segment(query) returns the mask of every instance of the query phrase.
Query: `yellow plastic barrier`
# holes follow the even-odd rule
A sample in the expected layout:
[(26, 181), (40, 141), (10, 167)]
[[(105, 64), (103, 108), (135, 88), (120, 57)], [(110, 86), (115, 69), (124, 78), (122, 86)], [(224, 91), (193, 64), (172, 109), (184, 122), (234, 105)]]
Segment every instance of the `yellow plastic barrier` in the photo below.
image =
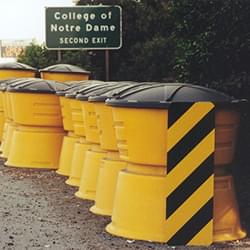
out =
[[(62, 148), (60, 155), (59, 168), (57, 173), (68, 176), (70, 180), (65, 181), (68, 184), (76, 185), (76, 178), (80, 179), (81, 172), (80, 171), (79, 166), (83, 165), (84, 157), (85, 152), (86, 151), (82, 152), (83, 156), (80, 154), (78, 146), (79, 142), (83, 142), (85, 134), (82, 116), (81, 106), (79, 102), (75, 100), (76, 93), (81, 90), (87, 88), (92, 88), (88, 86), (91, 84), (94, 86), (99, 84), (99, 81), (83, 81), (74, 84), (62, 91), (57, 92), (57, 95), (60, 96), (60, 102), (63, 119), (63, 125), (65, 130), (68, 131), (68, 135), (64, 137)], [(74, 180), (75, 181), (71, 182), (71, 169), (74, 176)], [(75, 148), (77, 148), (77, 153), (75, 156)], [(71, 168), (76, 168), (77, 170), (76, 172)], [(76, 174), (80, 175), (77, 178)], [(74, 157), (74, 163), (72, 161)]]
[[(113, 107), (113, 115), (120, 157), (128, 163), (127, 168), (119, 172), (112, 216), (112, 221), (105, 229), (112, 234), (133, 239), (166, 242), (170, 245), (208, 245), (215, 241), (221, 241), (245, 238), (246, 233), (241, 227), (233, 187), (226, 187), (225, 191), (221, 191), (222, 182), (216, 171), (225, 172), (226, 166), (231, 163), (234, 157), (237, 130), (239, 123), (239, 114), (235, 101), (231, 98), (218, 92), (197, 86), (181, 84), (168, 84), (164, 86), (152, 86), (130, 91), (106, 102)], [(223, 218), (220, 213), (223, 209), (228, 207), (231, 211)], [(230, 176), (225, 178), (228, 186), (230, 186)], [(213, 182), (215, 173), (215, 190)], [(213, 164), (216, 170), (213, 175)], [(228, 197), (222, 200), (223, 195)]]
[(13, 86), (17, 86), (23, 82), (24, 81), (28, 80), (30, 78), (13, 78), (9, 80), (5, 80), (5, 83), (3, 84), (1, 89), (4, 113), (5, 121), (4, 132), (2, 140), (1, 149), (1, 153), (2, 151), (1, 157), (6, 158), (8, 157), (9, 152), (11, 145), (13, 133), (16, 126), (16, 125), (13, 121), (13, 109), (12, 107), (10, 95), (6, 90), (10, 85)]
[(57, 173), (62, 175), (69, 176), (70, 172), (71, 165), (73, 152), (74, 152), (74, 144), (78, 141), (78, 137), (74, 132), (73, 122), (72, 118), (71, 109), (71, 100), (65, 97), (66, 92), (74, 91), (77, 89), (82, 87), (82, 83), (78, 83), (73, 85), (69, 87), (62, 91), (57, 92), (58, 97), (59, 95), (60, 102), (60, 106), (62, 115), (62, 119), (64, 130), (67, 131), (67, 135), (64, 136), (60, 154), (59, 165), (57, 172), (56, 170)]
[(107, 151), (106, 157), (101, 160), (100, 169), (97, 181), (95, 203), (90, 209), (91, 212), (102, 215), (107, 215), (111, 216), (112, 214), (114, 197), (116, 188), (116, 184), (119, 171), (125, 168), (127, 164), (126, 162), (121, 160), (119, 156), (113, 118), (112, 113), (112, 108), (106, 105), (105, 104), (105, 100), (115, 95), (124, 90), (134, 88), (132, 87), (137, 85), (134, 83), (121, 82), (109, 87), (105, 89), (103, 93), (99, 93), (88, 98), (88, 101), (94, 104), (95, 111), (97, 119), (97, 126), (99, 134), (100, 141), (100, 145), (103, 150)]
[[(35, 77), (37, 70), (34, 68), (28, 65), (16, 62), (10, 62), (6, 63), (0, 63), (0, 80), (4, 79), (6, 80), (3, 82), (3, 86), (7, 80), (7, 79), (14, 78), (20, 78)], [(4, 135), (3, 126), (7, 127), (9, 123), (4, 124), (6, 120), (7, 118), (8, 120), (7, 114), (4, 113), (8, 111), (4, 107), (3, 99), (5, 94), (5, 88), (1, 88), (0, 93), (0, 140), (3, 144), (5, 140)], [(2, 149), (3, 145), (2, 144), (0, 149), (2, 152)], [(11, 145), (7, 145), (8, 148)]]
[(81, 101), (81, 106), (84, 122), (86, 141), (89, 145), (90, 149), (86, 152), (85, 156), (83, 169), (81, 174), (79, 190), (75, 195), (80, 198), (93, 200), (95, 199), (95, 195), (98, 175), (99, 173), (101, 159), (105, 157), (106, 153), (105, 151), (101, 149), (99, 135), (97, 127), (97, 121), (94, 106), (92, 103), (87, 102), (88, 97), (92, 92), (98, 91), (107, 87), (107, 84), (102, 84), (100, 85), (88, 90), (80, 94), (81, 97), (77, 98)]
[[(66, 115), (71, 118), (72, 130), (76, 138), (74, 142), (74, 145), (70, 145), (70, 149), (65, 148), (61, 154), (67, 154), (70, 161), (64, 163), (64, 165), (67, 165), (67, 171), (65, 171), (65, 175), (69, 176), (66, 182), (66, 184), (75, 186), (79, 186), (81, 173), (83, 167), (85, 154), (85, 150), (88, 146), (85, 141), (85, 131), (82, 112), (81, 107), (80, 101), (75, 99), (77, 91), (82, 91), (85, 89), (92, 88), (89, 86), (93, 81), (86, 81), (84, 85), (74, 87), (65, 93), (67, 102), (69, 106), (68, 111), (71, 112)], [(92, 84), (94, 86), (96, 84)]]
[(39, 70), (41, 75), (41, 78), (48, 80), (55, 80), (60, 82), (64, 82), (70, 84), (71, 84), (70, 81), (75, 81), (88, 80), (89, 78), (90, 72), (83, 69), (77, 66), (66, 64), (56, 64)]
[(7, 99), (10, 98), (11, 110), (11, 117), (16, 125), (12, 137), (12, 142), (9, 151), (8, 159), (6, 163), (6, 166), (39, 168), (46, 168), (57, 169), (62, 141), (63, 137), (65, 133), (62, 126), (62, 119), (59, 101), (59, 97), (55, 95), (55, 91), (65, 88), (66, 85), (54, 82), (51, 82), (39, 79), (33, 79), (31, 78), (20, 81), (20, 84), (7, 86)]
[(6, 63), (0, 63), (0, 79), (20, 78), (36, 77), (35, 76), (35, 75), (37, 71), (38, 70), (28, 65), (16, 62), (10, 62)]

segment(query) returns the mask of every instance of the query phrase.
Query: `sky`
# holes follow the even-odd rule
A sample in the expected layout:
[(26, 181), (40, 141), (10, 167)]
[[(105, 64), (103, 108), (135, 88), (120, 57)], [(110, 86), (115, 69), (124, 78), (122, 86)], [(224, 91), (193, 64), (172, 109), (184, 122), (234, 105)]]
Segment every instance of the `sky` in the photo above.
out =
[(74, 5), (72, 0), (7, 0), (0, 0), (0, 40), (9, 39), (31, 39), (35, 38), (39, 43), (45, 42), (45, 7), (75, 6)]

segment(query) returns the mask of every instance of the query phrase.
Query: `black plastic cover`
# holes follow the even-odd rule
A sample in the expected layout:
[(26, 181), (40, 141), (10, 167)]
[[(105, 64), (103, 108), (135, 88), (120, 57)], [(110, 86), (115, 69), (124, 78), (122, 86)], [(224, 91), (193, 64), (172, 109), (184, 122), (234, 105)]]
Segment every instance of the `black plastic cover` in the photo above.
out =
[(94, 95), (98, 95), (105, 92), (109, 90), (115, 89), (116, 87), (121, 85), (121, 82), (105, 82), (101, 85), (97, 86), (90, 89), (86, 89), (82, 91), (79, 91), (79, 92), (76, 97), (76, 99), (83, 101), (87, 101), (90, 96)]
[(11, 78), (9, 79), (1, 80), (0, 87), (0, 91), (6, 91), (8, 86), (12, 85), (13, 84), (18, 84), (20, 80), (26, 79), (24, 78)]
[(8, 84), (7, 91), (12, 92), (16, 92), (35, 93), (53, 94), (56, 93), (58, 91), (65, 89), (66, 85), (67, 86), (65, 83), (61, 83), (54, 81), (47, 80), (35, 78), (20, 78), (22, 79), (17, 79), (19, 80), (15, 82), (11, 82), (13, 83), (9, 85)]
[(26, 64), (21, 63), (17, 62), (8, 62), (6, 63), (0, 63), (0, 71), (1, 69), (16, 70), (23, 70), (32, 71), (36, 71), (38, 70)]
[(134, 88), (141, 88), (138, 86), (150, 85), (151, 87), (152, 83), (135, 82), (131, 82), (125, 81), (123, 82), (117, 82), (117, 84), (115, 86), (106, 88), (106, 89), (98, 91), (100, 92), (95, 92), (90, 95), (88, 99), (88, 101), (93, 102), (105, 102), (106, 99), (121, 95), (121, 94)]
[(171, 103), (182, 102), (211, 102), (221, 105), (238, 102), (234, 98), (227, 95), (221, 92), (211, 89), (200, 86), (188, 84), (178, 83), (166, 83), (164, 84), (160, 84), (158, 85), (154, 84), (150, 86), (138, 86), (138, 88), (134, 88), (124, 92), (114, 98), (107, 99), (106, 102), (108, 105), (115, 106), (123, 107), (146, 108), (168, 108)]
[(66, 64), (57, 64), (38, 70), (41, 72), (46, 72), (63, 73), (79, 73), (90, 74), (91, 72), (74, 65)]
[(69, 90), (65, 93), (65, 97), (68, 98), (74, 99), (79, 93), (84, 93), (88, 91), (92, 91), (91, 90), (96, 88), (99, 89), (97, 88), (102, 88), (103, 85), (105, 85), (105, 82), (92, 80), (93, 81), (88, 81), (88, 83), (83, 85), (82, 86), (78, 88), (76, 87), (73, 89)]
[(75, 92), (81, 88), (88, 86), (93, 81), (88, 80), (84, 81), (72, 81), (70, 85), (69, 82), (64, 82), (67, 83), (67, 87), (62, 90), (56, 92), (57, 95), (60, 96), (64, 96), (68, 93), (72, 93)]

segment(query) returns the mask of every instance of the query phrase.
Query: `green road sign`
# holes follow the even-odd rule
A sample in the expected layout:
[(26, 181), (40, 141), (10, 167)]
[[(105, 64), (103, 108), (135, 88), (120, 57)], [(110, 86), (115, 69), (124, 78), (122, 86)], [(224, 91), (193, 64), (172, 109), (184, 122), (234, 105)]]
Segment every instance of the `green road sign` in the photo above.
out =
[(97, 6), (62, 7), (50, 7), (46, 8), (46, 47), (49, 49), (118, 49), (122, 46), (122, 30), (121, 13), (122, 11), (120, 6), (113, 6), (99, 5)]

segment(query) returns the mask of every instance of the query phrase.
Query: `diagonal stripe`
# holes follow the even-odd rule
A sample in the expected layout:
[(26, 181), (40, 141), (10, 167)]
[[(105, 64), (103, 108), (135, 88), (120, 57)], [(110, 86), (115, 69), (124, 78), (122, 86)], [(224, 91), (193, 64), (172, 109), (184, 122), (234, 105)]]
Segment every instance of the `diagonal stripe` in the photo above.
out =
[(166, 235), (167, 241), (171, 238), (194, 216), (207, 202), (207, 201), (213, 197), (214, 176), (212, 175), (207, 181), (194, 192), (192, 196), (191, 196), (184, 202), (182, 206), (177, 209), (174, 214), (165, 221), (166, 223), (166, 230), (167, 228)]
[(184, 179), (185, 179), (205, 160), (214, 150), (215, 144), (214, 146), (215, 136), (215, 130), (213, 129), (190, 153), (181, 161), (178, 163), (174, 170), (167, 174), (167, 183), (168, 183), (166, 192), (169, 194), (173, 192), (176, 188), (176, 187), (180, 185)]
[(211, 154), (202, 164), (195, 169), (191, 175), (187, 178), (167, 197), (166, 202), (166, 218), (170, 217), (178, 208), (180, 206), (185, 202), (185, 200), (191, 196), (213, 173), (213, 154)]
[(214, 113), (212, 109), (198, 124), (194, 126), (192, 130), (187, 133), (175, 146), (175, 147), (171, 149), (168, 153), (167, 158), (167, 172), (169, 172), (195, 147), (204, 137), (208, 135), (214, 127)]
[[(192, 103), (174, 103), (173, 105), (172, 103), (168, 111), (169, 116), (168, 121), (168, 128), (170, 128), (184, 113), (194, 104)], [(173, 106), (175, 107), (172, 107)]]
[(210, 220), (208, 224), (204, 227), (203, 228), (200, 232), (193, 237), (191, 241), (188, 242), (188, 245), (199, 245), (197, 246), (206, 245), (211, 245), (213, 241), (213, 234), (210, 232), (213, 232), (213, 220), (214, 219)]
[[(214, 106), (212, 103), (206, 103), (199, 102), (194, 104), (193, 103), (192, 107), (187, 110), (172, 126), (168, 126), (168, 151), (177, 144), (178, 140), (179, 141), (207, 114)], [(185, 104), (181, 103), (175, 103), (177, 104), (172, 104), (169, 109), (169, 118), (171, 121), (171, 116), (175, 116), (175, 106), (177, 106), (177, 108), (182, 105), (185, 107)]]
[(197, 233), (201, 231), (204, 226), (206, 226), (213, 217), (213, 200), (212, 198), (191, 218), (166, 244), (170, 245), (186, 245)]

